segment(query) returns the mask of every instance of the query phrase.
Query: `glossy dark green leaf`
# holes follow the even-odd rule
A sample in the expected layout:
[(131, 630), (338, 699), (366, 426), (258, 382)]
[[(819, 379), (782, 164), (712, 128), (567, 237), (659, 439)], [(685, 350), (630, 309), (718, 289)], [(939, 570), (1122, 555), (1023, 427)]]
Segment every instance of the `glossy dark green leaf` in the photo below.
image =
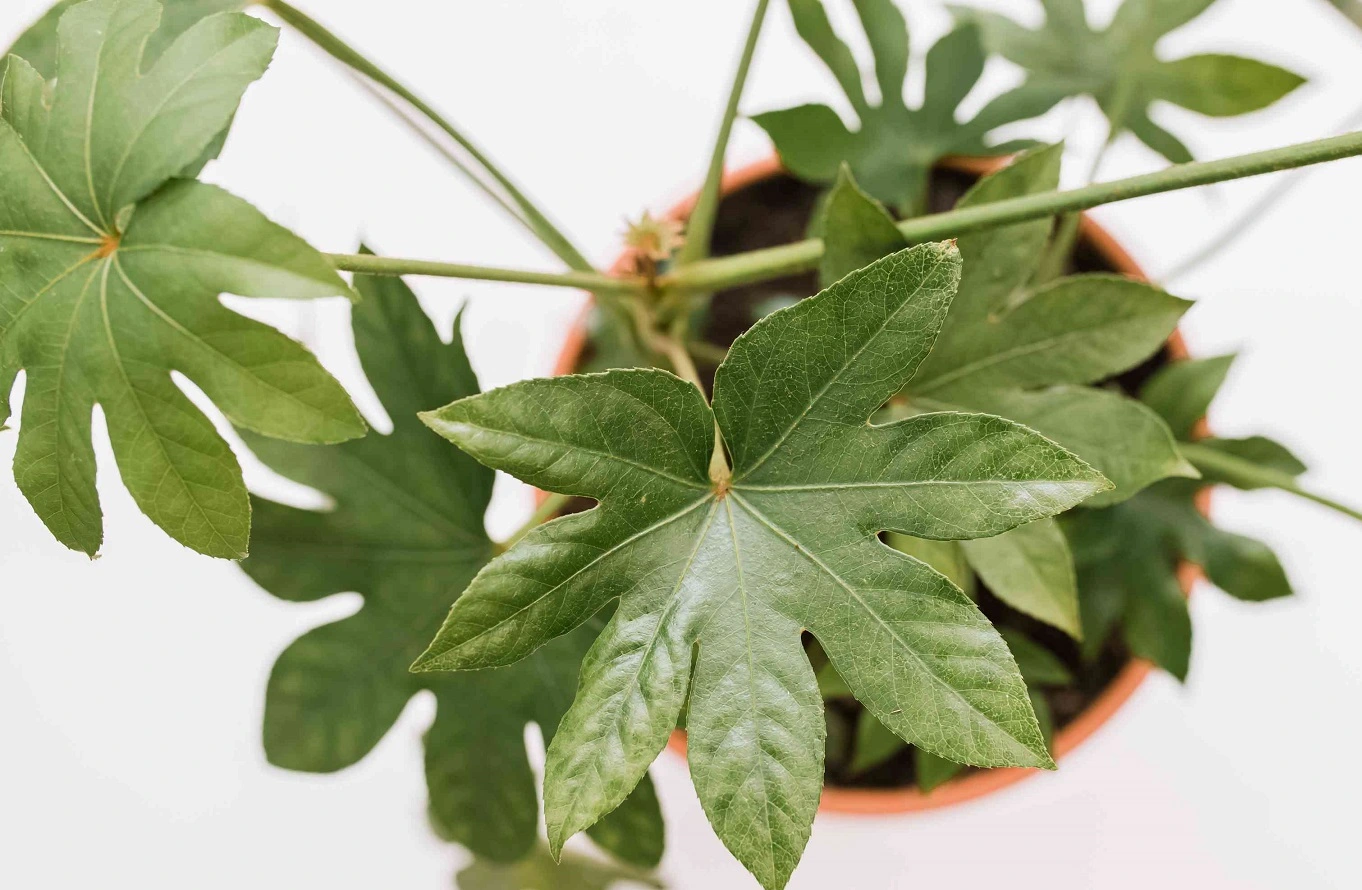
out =
[(845, 163), (868, 192), (906, 217), (925, 210), (927, 177), (938, 160), (951, 154), (986, 155), (1014, 151), (1017, 145), (990, 145), (989, 133), (1005, 123), (1034, 116), (1024, 105), (1014, 105), (1005, 110), (993, 110), (988, 118), (957, 122), (958, 108), (982, 75), (985, 58), (977, 28), (965, 25), (944, 36), (927, 52), (923, 102), (911, 109), (904, 98), (909, 56), (907, 26), (893, 0), (852, 0), (874, 55), (881, 102), (874, 106), (866, 96), (861, 71), (850, 48), (833, 30), (822, 0), (788, 0), (798, 33), (829, 69), (846, 96), (858, 120), (858, 128), (851, 131), (834, 110), (823, 105), (808, 105), (756, 115), (753, 119), (769, 133), (786, 167), (805, 180), (830, 184)]
[[(248, 445), (273, 470), (331, 496), (335, 507), (326, 511), (303, 510), (256, 498), (251, 557), (241, 564), (249, 575), (277, 597), (300, 602), (349, 591), (364, 595), (365, 605), (356, 615), (308, 632), (282, 653), (271, 674), (266, 697), (264, 740), (267, 757), (278, 766), (311, 772), (330, 772), (350, 766), (365, 756), (385, 735), (413, 695), (425, 688), (435, 695), (438, 713), (424, 740), (431, 816), (444, 834), (483, 856), (504, 862), (524, 856), (536, 841), (539, 808), (533, 773), (522, 741), (526, 724), (535, 722), (549, 739), (572, 700), (581, 659), (600, 623), (583, 627), (508, 669), (448, 675), (412, 675), (407, 669), (439, 628), (449, 605), (495, 552), (483, 526), (494, 474), (426, 429), (416, 412), (479, 391), (456, 324), (453, 341), (445, 345), (400, 279), (356, 277), (364, 300), (352, 310), (356, 347), (370, 382), (393, 420), (393, 431), (330, 447), (290, 444), (247, 435)], [(632, 862), (651, 867), (661, 856), (661, 824), (657, 801), (646, 781), (630, 802), (592, 829), (597, 841)]]
[(1190, 439), (1198, 423), (1206, 416), (1212, 402), (1224, 382), (1236, 356), (1225, 355), (1210, 358), (1170, 362), (1154, 374), (1141, 388), (1140, 399), (1159, 414), (1168, 425), (1174, 436), (1181, 440)]
[[(805, 844), (821, 789), (824, 725), (818, 688), (799, 639), (803, 628), (812, 633), (861, 702), (901, 738), (974, 764), (1050, 766), (1020, 678), (1003, 642), (971, 602), (932, 568), (883, 546), (876, 534), (885, 530), (944, 540), (992, 535), (1064, 510), (1108, 486), (1099, 474), (1056, 445), (1008, 421), (966, 414), (928, 414), (880, 427), (866, 420), (905, 383), (930, 348), (958, 283), (959, 257), (950, 245), (923, 245), (877, 262), (807, 301), (767, 316), (739, 339), (717, 372), (712, 412), (694, 386), (661, 371), (621, 371), (516, 384), (424, 415), (430, 425), (481, 461), (545, 489), (595, 498), (600, 507), (541, 526), (483, 570), (459, 600), (417, 670), (475, 669), (513, 662), (620, 598), (619, 607), (587, 657), (577, 698), (548, 751), (545, 796), (553, 849), (621, 801), (665, 743), (689, 690), (688, 757), (699, 797), (722, 840), (766, 887), (783, 887)], [(733, 466), (731, 479), (708, 475), (716, 421)]]
[(1214, 0), (1124, 0), (1107, 29), (1092, 29), (1080, 0), (1043, 0), (1045, 20), (1039, 29), (1029, 29), (1000, 14), (963, 7), (952, 7), (959, 23), (975, 23), (982, 29), (984, 46), (1026, 69), (1027, 79), (1020, 87), (993, 100), (999, 111), (983, 110), (980, 117), (1024, 107), (1036, 114), (1071, 96), (1088, 95), (1095, 99), (1110, 122), (1113, 135), (1129, 131), (1174, 164), (1193, 160), (1190, 151), (1174, 136), (1150, 120), (1149, 109), (1155, 102), (1168, 102), (1210, 116), (1235, 116), (1268, 107), (1305, 82), (1291, 71), (1259, 61), (1222, 54), (1189, 56), (1167, 62), (1156, 49), (1163, 37), (1199, 16)]
[(49, 99), (43, 77), (17, 56), (8, 59), (0, 101), (0, 275), (7, 285), (0, 297), (0, 424), (9, 416), (8, 391), (18, 369), (28, 373), (14, 472), (18, 485), (52, 533), (67, 546), (93, 554), (103, 541), (91, 438), (92, 409), (101, 406), (123, 481), (144, 513), (176, 539), (207, 555), (238, 558), (246, 554), (250, 517), (249, 500), (231, 449), (170, 378), (178, 370), (199, 386), (233, 423), (262, 434), (297, 441), (335, 442), (361, 435), (365, 426), (342, 389), (303, 348), (276, 331), (229, 311), (217, 299), (223, 291), (244, 296), (311, 298), (349, 294), (348, 288), (320, 254), (240, 200), (213, 186), (171, 177), (196, 160), (228, 123), (245, 88), (266, 69), (278, 32), (258, 19), (237, 13), (212, 16), (185, 31), (143, 72), (135, 47), (156, 29), (160, 7), (149, 0), (94, 0), (69, 9), (61, 19), (59, 77)]
[(1053, 519), (1045, 519), (1019, 527), (996, 537), (962, 542), (960, 546), (973, 569), (996, 596), (1015, 609), (1061, 629), (1075, 638), (1081, 637), (1077, 586), (1072, 557), (1065, 536)]

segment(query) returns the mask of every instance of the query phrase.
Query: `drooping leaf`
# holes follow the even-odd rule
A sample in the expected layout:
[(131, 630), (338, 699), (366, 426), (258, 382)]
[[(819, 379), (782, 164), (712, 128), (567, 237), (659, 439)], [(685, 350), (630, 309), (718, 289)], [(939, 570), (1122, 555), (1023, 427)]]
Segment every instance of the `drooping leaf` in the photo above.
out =
[(960, 545), (971, 566), (999, 599), (1022, 612), (1054, 626), (1077, 638), (1081, 636), (1077, 587), (1072, 558), (1066, 539), (1054, 520), (1045, 519), (1019, 527), (996, 537), (964, 542)]
[(160, 6), (150, 0), (93, 0), (68, 9), (61, 18), (59, 76), (49, 98), (42, 76), (17, 56), (8, 59), (0, 104), (0, 281), (0, 424), (9, 416), (8, 393), (18, 369), (28, 371), (22, 423), (14, 465), (17, 484), (54, 535), (67, 546), (93, 555), (102, 542), (102, 517), (94, 484), (95, 463), (90, 439), (93, 407), (101, 406), (124, 483), (144, 513), (177, 540), (205, 554), (236, 559), (246, 554), (250, 515), (248, 496), (232, 451), (171, 379), (177, 370), (196, 383), (233, 423), (265, 435), (305, 442), (336, 442), (362, 434), (364, 424), (342, 389), (302, 347), (276, 331), (225, 309), (219, 294), (304, 298), (346, 295), (350, 291), (321, 255), (242, 201), (215, 187), (172, 177), (194, 161), (227, 125), (245, 88), (263, 72), (273, 53), (277, 31), (255, 18), (234, 12), (208, 17), (184, 32), (144, 71), (136, 49), (157, 27)]
[[(1066, 509), (1107, 486), (1101, 476), (1055, 444), (999, 418), (953, 413), (923, 415), (884, 427), (867, 424), (872, 413), (909, 378), (930, 348), (959, 280), (959, 256), (949, 245), (923, 245), (880, 261), (809, 300), (767, 316), (739, 339), (716, 374), (713, 411), (695, 387), (662, 371), (624, 371), (519, 383), (424, 415), (430, 425), (481, 461), (547, 490), (595, 498), (598, 508), (543, 525), (489, 565), (460, 599), (416, 670), (476, 669), (514, 662), (619, 598), (619, 607), (584, 662), (578, 695), (548, 751), (545, 794), (550, 843), (554, 850), (621, 800), (662, 748), (688, 695), (688, 756), (698, 795), (721, 839), (767, 888), (784, 886), (806, 842), (822, 782), (824, 721), (815, 677), (800, 643), (801, 628), (813, 634), (862, 704), (904, 739), (975, 764), (1050, 766), (1019, 675), (1000, 638), (972, 603), (936, 571), (881, 544), (876, 535), (887, 529), (934, 540), (988, 536)], [(733, 467), (731, 478), (709, 478), (716, 421)]]
[(906, 216), (923, 212), (928, 174), (937, 161), (951, 154), (990, 155), (1016, 150), (1018, 144), (992, 145), (987, 141), (991, 131), (1004, 124), (1039, 114), (1021, 104), (963, 123), (957, 121), (958, 108), (982, 75), (985, 57), (977, 28), (963, 25), (940, 39), (926, 54), (924, 100), (918, 108), (909, 108), (904, 97), (909, 58), (908, 26), (893, 0), (852, 0), (873, 51), (882, 102), (873, 106), (865, 94), (862, 76), (852, 51), (833, 30), (822, 0), (788, 0), (798, 33), (831, 71), (849, 101), (860, 125), (854, 132), (826, 105), (808, 105), (756, 115), (753, 119), (769, 133), (786, 167), (802, 179), (830, 184), (846, 163), (868, 192)]
[[(964, 266), (960, 290), (932, 353), (902, 394), (897, 417), (917, 411), (955, 410), (992, 412), (1029, 426), (1073, 451), (1112, 480), (1116, 487), (1089, 502), (1090, 506), (1119, 502), (1157, 480), (1171, 476), (1195, 476), (1163, 422), (1149, 408), (1114, 392), (1074, 386), (1098, 381), (1137, 365), (1162, 346), (1190, 304), (1145, 284), (1105, 274), (1069, 277), (1031, 294), (1026, 289), (1042, 254), (1051, 224), (1043, 220), (972, 234), (958, 240)], [(905, 242), (884, 210), (858, 189), (852, 177), (843, 175), (827, 200), (821, 226), (827, 248), (822, 271), (825, 280), (840, 278), (869, 256)], [(1002, 170), (981, 180), (959, 203), (963, 208), (1058, 187), (1060, 147), (1033, 150)]]
[[(495, 552), (483, 526), (494, 474), (432, 433), (416, 418), (419, 410), (478, 393), (477, 383), (464, 352), (457, 322), (452, 343), (444, 344), (401, 280), (356, 276), (364, 300), (352, 310), (356, 346), (366, 374), (393, 421), (393, 431), (326, 448), (285, 443), (246, 434), (248, 443), (263, 461), (281, 474), (331, 495), (336, 505), (326, 512), (303, 510), (256, 498), (251, 556), (241, 564), (250, 576), (280, 599), (303, 602), (350, 590), (364, 595), (365, 605), (356, 615), (306, 633), (279, 657), (268, 684), (264, 728), (265, 753), (274, 765), (310, 772), (333, 772), (359, 761), (381, 740), (413, 695), (426, 688), (436, 697), (437, 715), (425, 738), (425, 766), (433, 820), (445, 835), (488, 858), (504, 863), (524, 856), (536, 842), (539, 807), (534, 779), (523, 742), (525, 725), (536, 722), (548, 740), (571, 702), (581, 659), (594, 634), (589, 624), (511, 667), (478, 673), (412, 675), (407, 669), (442, 623), (448, 606)], [(661, 855), (661, 820), (652, 788), (645, 782), (626, 805), (593, 828), (594, 839), (630, 861), (651, 867)]]
[[(993, 100), (1000, 112), (1020, 103), (1036, 114), (1071, 96), (1093, 96), (1109, 121), (1113, 135), (1128, 131), (1174, 164), (1194, 160), (1180, 140), (1150, 119), (1150, 107), (1157, 102), (1168, 102), (1211, 117), (1236, 116), (1268, 107), (1304, 83), (1304, 78), (1280, 67), (1252, 59), (1222, 54), (1195, 55), (1166, 62), (1157, 51), (1161, 39), (1201, 15), (1215, 0), (1124, 0), (1107, 29), (1097, 30), (1090, 26), (1081, 0), (1042, 0), (1046, 18), (1040, 29), (1029, 29), (1002, 15), (964, 7), (951, 7), (959, 23), (979, 25), (985, 47), (1024, 68), (1028, 76), (1022, 86)], [(996, 113), (987, 108), (979, 116)]]

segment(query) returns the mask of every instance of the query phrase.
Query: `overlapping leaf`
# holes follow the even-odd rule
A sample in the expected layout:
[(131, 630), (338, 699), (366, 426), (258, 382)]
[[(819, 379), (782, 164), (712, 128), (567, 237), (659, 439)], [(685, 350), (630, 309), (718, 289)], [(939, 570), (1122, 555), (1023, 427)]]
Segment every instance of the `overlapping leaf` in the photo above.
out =
[[(437, 631), (449, 605), (495, 552), (482, 524), (494, 474), (428, 431), (415, 416), (420, 409), (477, 393), (477, 382), (465, 356), (457, 324), (452, 344), (444, 344), (400, 280), (358, 277), (356, 284), (365, 298), (353, 311), (356, 345), (367, 376), (393, 420), (393, 431), (330, 447), (302, 446), (249, 436), (250, 447), (277, 472), (333, 496), (335, 508), (325, 512), (301, 510), (256, 498), (251, 556), (241, 564), (248, 574), (277, 597), (300, 602), (351, 590), (364, 595), (365, 605), (356, 615), (306, 633), (282, 654), (270, 675), (263, 739), (270, 762), (292, 769), (327, 773), (354, 764), (379, 743), (413, 695), (425, 688), (435, 694), (438, 714), (424, 741), (432, 819), (446, 836), (499, 863), (519, 859), (531, 850), (537, 838), (538, 798), (522, 737), (527, 723), (537, 723), (548, 740), (571, 702), (581, 658), (594, 636), (590, 625), (556, 641), (513, 667), (475, 673), (413, 676), (407, 669)], [(596, 840), (632, 862), (654, 866), (661, 852), (661, 820), (650, 784), (644, 783), (628, 803), (592, 831)]]
[(926, 55), (924, 97), (920, 108), (909, 108), (904, 97), (909, 61), (908, 26), (893, 0), (853, 0), (873, 52), (881, 104), (870, 104), (854, 54), (833, 29), (821, 0), (788, 0), (798, 32), (829, 69), (844, 92), (858, 120), (858, 129), (851, 130), (829, 106), (813, 104), (756, 115), (753, 119), (769, 133), (786, 167), (804, 180), (832, 183), (842, 163), (848, 163), (865, 189), (906, 216), (923, 212), (928, 174), (937, 161), (948, 155), (990, 155), (1016, 150), (1017, 144), (989, 145), (989, 133), (1004, 124), (1032, 117), (1044, 110), (1019, 102), (994, 103), (965, 124), (956, 120), (958, 108), (982, 75), (985, 57), (977, 28), (963, 25), (942, 38)]
[[(1240, 600), (1263, 601), (1291, 595), (1291, 587), (1277, 556), (1261, 542), (1217, 528), (1198, 510), (1197, 495), (1205, 483), (1223, 481), (1210, 477), (1199, 483), (1189, 480), (1168, 480), (1155, 485), (1126, 502), (1104, 510), (1078, 511), (1062, 519), (1078, 565), (1081, 606), (1087, 650), (1094, 653), (1117, 627), (1134, 654), (1150, 659), (1181, 679), (1187, 675), (1193, 628), (1178, 573), (1183, 562), (1201, 566), (1210, 582)], [(1179, 362), (1166, 366), (1143, 387), (1142, 395), (1184, 439), (1190, 439), (1229, 369), (1230, 356)], [(1284, 447), (1260, 436), (1239, 440), (1202, 439), (1197, 444), (1226, 451), (1257, 465), (1296, 477), (1306, 467)]]
[[(1031, 293), (1027, 288), (1049, 235), (1050, 221), (1040, 220), (962, 237), (958, 244), (965, 263), (960, 290), (932, 352), (893, 409), (899, 416), (925, 410), (970, 410), (996, 414), (1027, 425), (1068, 448), (1112, 479), (1115, 488), (1088, 501), (1089, 505), (1118, 502), (1165, 476), (1196, 474), (1182, 458), (1167, 427), (1151, 409), (1111, 391), (1087, 386), (1140, 363), (1162, 345), (1189, 304), (1148, 285), (1109, 275), (1077, 275)], [(1001, 599), (1018, 609), (1078, 636), (1080, 628), (1074, 572), (1064, 537), (1052, 523), (1040, 522), (1000, 536), (968, 543), (963, 550), (971, 563)], [(861, 191), (845, 169), (822, 210), (826, 249), (820, 273), (825, 283), (905, 245), (886, 210)], [(960, 202), (966, 207), (1057, 187), (1061, 150), (1055, 147), (1034, 151), (977, 184)]]
[[(889, 529), (925, 538), (956, 539), (992, 535), (1068, 508), (1109, 484), (1086, 464), (1035, 433), (998, 418), (956, 413), (927, 414), (882, 427), (867, 424), (872, 413), (908, 380), (931, 346), (956, 289), (961, 261), (950, 245), (925, 245), (885, 258), (811, 299), (766, 317), (738, 340), (717, 372), (713, 411), (695, 387), (663, 371), (642, 370), (530, 381), (455, 403), (425, 417), (428, 423), (481, 461), (547, 490), (595, 498), (598, 508), (542, 526), (484, 569), (456, 605), (417, 670), (472, 669), (514, 662), (619, 598), (619, 607), (587, 657), (577, 697), (549, 748), (545, 794), (550, 843), (555, 848), (622, 800), (666, 742), (686, 701), (691, 771), (699, 797), (720, 837), (766, 887), (783, 887), (805, 844), (821, 790), (824, 727), (818, 690), (799, 635), (813, 633), (861, 701), (903, 739), (971, 763), (1050, 765), (1020, 677), (1005, 646), (971, 601), (936, 571), (881, 544), (876, 533)], [(709, 478), (716, 423), (733, 466), (732, 477)]]
[(1208, 116), (1223, 117), (1255, 112), (1274, 103), (1303, 83), (1303, 78), (1280, 67), (1252, 59), (1223, 54), (1199, 54), (1165, 62), (1157, 51), (1161, 39), (1200, 16), (1215, 0), (1124, 0), (1107, 29), (1097, 30), (1089, 24), (1082, 0), (1042, 0), (1046, 19), (1039, 29), (1031, 30), (1002, 15), (963, 7), (952, 8), (959, 22), (979, 25), (986, 48), (1025, 68), (1028, 77), (1020, 87), (995, 101), (1024, 104), (1036, 114), (1071, 96), (1093, 96), (1109, 120), (1113, 136), (1128, 131), (1173, 163), (1192, 161), (1193, 155), (1177, 137), (1153, 121), (1149, 109), (1155, 102), (1168, 102)]
[(219, 294), (306, 298), (345, 295), (350, 291), (320, 254), (244, 202), (213, 186), (173, 177), (200, 162), (232, 117), (244, 89), (264, 71), (274, 50), (276, 30), (237, 12), (210, 16), (185, 30), (144, 69), (137, 49), (156, 32), (160, 7), (150, 0), (92, 0), (65, 11), (59, 29), (59, 76), (52, 90), (25, 60), (9, 57), (0, 98), (0, 385), (0, 423), (9, 416), (8, 394), (19, 370), (28, 372), (21, 429), (14, 465), (18, 485), (52, 533), (67, 546), (93, 554), (103, 541), (91, 435), (92, 408), (101, 406), (123, 480), (142, 511), (177, 540), (208, 555), (237, 558), (246, 554), (251, 509), (238, 465), (226, 443), (171, 379), (172, 370), (188, 376), (237, 425), (270, 436), (305, 442), (337, 442), (363, 433), (363, 424), (343, 390), (302, 347), (272, 329), (228, 311), (218, 301)]

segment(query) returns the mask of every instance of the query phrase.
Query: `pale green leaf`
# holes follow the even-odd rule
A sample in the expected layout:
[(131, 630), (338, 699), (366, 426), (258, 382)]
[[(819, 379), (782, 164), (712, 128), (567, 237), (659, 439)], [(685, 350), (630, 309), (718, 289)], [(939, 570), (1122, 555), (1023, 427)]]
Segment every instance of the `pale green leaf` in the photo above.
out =
[[(274, 596), (298, 602), (347, 591), (362, 593), (366, 604), (356, 615), (310, 631), (287, 648), (273, 668), (266, 694), (264, 746), (270, 762), (294, 770), (329, 772), (348, 767), (365, 756), (388, 731), (413, 695), (426, 688), (436, 695), (437, 715), (424, 740), (431, 817), (443, 834), (481, 855), (505, 862), (522, 857), (536, 842), (539, 809), (534, 777), (523, 743), (525, 725), (535, 722), (549, 739), (572, 699), (579, 662), (600, 624), (583, 627), (512, 667), (475, 673), (413, 676), (407, 669), (442, 623), (449, 604), (494, 554), (483, 526), (491, 490), (493, 473), (431, 433), (416, 417), (417, 411), (478, 392), (456, 321), (453, 342), (445, 345), (400, 279), (356, 277), (364, 300), (352, 310), (356, 347), (369, 380), (393, 421), (393, 431), (330, 447), (287, 444), (247, 434), (247, 441), (260, 458), (279, 473), (330, 495), (335, 507), (326, 511), (302, 510), (256, 498), (251, 557), (241, 566)], [(599, 842), (633, 862), (653, 866), (661, 855), (661, 821), (651, 787), (645, 782), (622, 810), (598, 824)]]
[[(783, 887), (804, 848), (821, 789), (824, 731), (818, 687), (799, 638), (802, 628), (813, 634), (860, 701), (903, 739), (975, 764), (1050, 766), (1019, 675), (1000, 638), (972, 603), (934, 569), (885, 547), (876, 536), (887, 529), (934, 540), (988, 536), (1067, 509), (1108, 485), (1092, 469), (1042, 437), (999, 418), (945, 412), (876, 427), (866, 421), (908, 379), (929, 349), (958, 282), (959, 258), (949, 245), (925, 245), (883, 259), (812, 298), (766, 317), (738, 340), (717, 372), (713, 412), (695, 387), (661, 371), (621, 371), (516, 384), (424, 415), (428, 423), (481, 461), (548, 490), (592, 497), (598, 508), (541, 526), (484, 569), (457, 603), (417, 670), (473, 669), (514, 662), (619, 598), (619, 606), (584, 662), (578, 695), (548, 751), (545, 798), (553, 849), (621, 801), (662, 747), (688, 699), (689, 760), (701, 802), (723, 841), (766, 887)], [(716, 420), (733, 467), (732, 480), (708, 478)]]
[(997, 537), (962, 542), (961, 546), (971, 566), (999, 599), (1021, 612), (1059, 628), (1075, 638), (1081, 638), (1077, 587), (1072, 558), (1065, 537), (1053, 520), (1045, 519), (1019, 527)]
[(312, 298), (350, 293), (320, 254), (246, 204), (215, 187), (171, 178), (194, 161), (227, 125), (245, 88), (265, 70), (275, 47), (276, 29), (239, 12), (211, 16), (188, 28), (144, 70), (135, 48), (156, 30), (160, 7), (149, 0), (93, 0), (68, 10), (60, 21), (59, 77), (49, 97), (42, 76), (20, 58), (9, 58), (0, 99), (0, 267), (0, 383), (8, 383), (19, 368), (28, 373), (14, 472), (19, 487), (58, 540), (92, 555), (103, 541), (91, 438), (92, 408), (101, 407), (124, 483), (144, 513), (179, 541), (208, 555), (237, 558), (246, 554), (251, 507), (231, 450), (170, 377), (177, 370), (199, 386), (234, 423), (264, 434), (298, 441), (335, 442), (362, 434), (364, 426), (346, 394), (303, 348), (272, 329), (229, 312), (218, 295)]
[[(885, 535), (886, 543), (898, 551), (922, 561), (946, 577), (964, 592), (973, 598), (975, 582), (973, 573), (966, 559), (961, 542), (917, 538), (891, 532)], [(998, 537), (1005, 537), (1009, 532)]]

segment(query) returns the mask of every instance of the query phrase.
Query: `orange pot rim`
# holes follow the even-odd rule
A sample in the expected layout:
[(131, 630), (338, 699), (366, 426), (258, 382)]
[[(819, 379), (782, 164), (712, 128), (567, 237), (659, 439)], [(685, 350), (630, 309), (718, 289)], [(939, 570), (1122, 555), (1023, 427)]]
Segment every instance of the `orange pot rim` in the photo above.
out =
[[(933, 810), (982, 798), (1047, 770), (1029, 768), (995, 768), (968, 773), (926, 793), (915, 787), (887, 789), (861, 789), (824, 786), (819, 806), (819, 812), (871, 816), (894, 815)], [(1085, 743), (1123, 708), (1149, 675), (1154, 666), (1146, 660), (1132, 659), (1080, 715), (1056, 733), (1052, 753), (1057, 762)], [(1085, 214), (1081, 217), (1080, 237), (1102, 255), (1118, 274), (1140, 281), (1150, 281), (1144, 271), (1111, 234)], [(773, 155), (726, 172), (721, 189), (725, 195), (785, 172), (777, 156)], [(553, 375), (572, 374), (588, 342), (587, 320), (592, 307), (589, 303), (569, 331), (555, 365)], [(1002, 167), (1006, 158), (950, 157), (940, 163), (948, 169), (983, 175)], [(671, 207), (667, 218), (684, 222), (698, 200), (694, 193)], [(1196, 567), (1186, 563), (1179, 569), (1179, 582), (1188, 596), (1199, 573)], [(1168, 347), (1175, 360), (1189, 358), (1182, 335), (1177, 330), (1169, 338)], [(679, 729), (672, 732), (667, 749), (685, 759), (686, 733)], [(625, 251), (612, 266), (613, 274), (622, 274), (632, 269), (632, 256)]]

